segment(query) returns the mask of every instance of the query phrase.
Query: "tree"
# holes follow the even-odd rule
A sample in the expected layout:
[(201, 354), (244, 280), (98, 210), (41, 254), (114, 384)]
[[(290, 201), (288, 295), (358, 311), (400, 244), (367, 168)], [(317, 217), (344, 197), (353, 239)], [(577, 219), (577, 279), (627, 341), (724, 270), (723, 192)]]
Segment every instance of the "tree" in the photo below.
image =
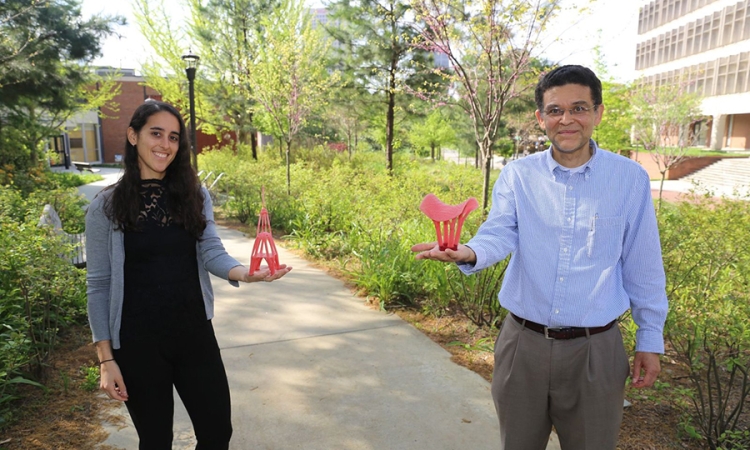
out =
[(440, 155), (442, 147), (451, 144), (455, 141), (456, 134), (449, 122), (443, 115), (440, 110), (434, 110), (427, 118), (424, 122), (414, 124), (410, 131), (409, 138), (412, 144), (418, 147), (430, 149), (430, 156), (433, 161), (436, 159), (436, 149), (437, 151), (438, 159), (442, 159)]
[(291, 192), (290, 161), (292, 140), (304, 124), (308, 115), (323, 106), (325, 95), (336, 79), (335, 74), (330, 77), (325, 67), (328, 44), (320, 29), (313, 28), (310, 14), (301, 0), (282, 0), (281, 4), (267, 17), (262, 20), (265, 30), (259, 46), (252, 70), (251, 84), (258, 102), (268, 115), (272, 134), (281, 137), (286, 144), (287, 192)]
[(351, 75), (348, 79), (352, 83), (344, 87), (357, 88), (377, 96), (385, 105), (384, 149), (386, 154), (386, 167), (390, 174), (393, 169), (393, 160), (396, 114), (398, 99), (402, 97), (407, 86), (414, 88), (421, 85), (430, 89), (439, 89), (439, 79), (432, 74), (419, 69), (432, 64), (429, 52), (411, 46), (416, 35), (413, 25), (410, 5), (402, 0), (390, 0), (383, 2), (372, 0), (362, 0), (354, 4), (349, 0), (339, 0), (331, 4), (331, 23), (335, 24), (326, 28), (337, 42), (338, 56), (337, 68)]
[(596, 128), (594, 132), (594, 138), (600, 147), (616, 152), (632, 147), (630, 133), (634, 123), (632, 106), (630, 102), (630, 93), (633, 87), (628, 83), (617, 83), (611, 77), (607, 68), (604, 64), (601, 48), (597, 46), (594, 51), (597, 56), (595, 64), (597, 74), (602, 81), (602, 101), (606, 108), (602, 121)]
[(184, 63), (180, 57), (188, 51), (183, 43), (192, 41), (194, 51), (201, 57), (199, 69), (196, 73), (196, 117), (199, 121), (197, 127), (207, 134), (219, 134), (227, 130), (234, 130), (239, 144), (250, 145), (253, 159), (257, 159), (257, 125), (254, 119), (255, 98), (252, 89), (251, 75), (253, 62), (263, 29), (261, 18), (268, 15), (278, 0), (184, 0), (191, 13), (186, 25), (176, 27), (161, 2), (150, 0), (136, 0), (136, 17), (141, 31), (159, 57), (143, 65), (143, 72), (149, 84), (161, 93), (165, 100), (180, 106), (186, 113), (187, 83), (184, 73)]
[(466, 0), (413, 0), (419, 32), (419, 39), (416, 45), (423, 49), (440, 53), (448, 58), (451, 70), (442, 72), (452, 85), (461, 87), (454, 93), (460, 97), (458, 101), (446, 100), (461, 107), (471, 117), (476, 141), (481, 157), (483, 176), (483, 210), (487, 212), (493, 144), (497, 138), (505, 105), (532, 83), (518, 83), (525, 77), (531, 76), (531, 55), (540, 34), (558, 8), (559, 0)]
[[(213, 110), (206, 110), (203, 120), (217, 128), (233, 127), (240, 143), (251, 145), (252, 157), (257, 160), (257, 126), (253, 120), (256, 103), (252, 87), (252, 65), (264, 31), (264, 22), (258, 19), (268, 14), (279, 5), (279, 0), (211, 0), (206, 4), (200, 0), (190, 0), (191, 8), (194, 12), (193, 35), (197, 38), (202, 52), (209, 56), (202, 68), (206, 78), (212, 81), (205, 86), (206, 99), (210, 104), (221, 105)], [(224, 27), (216, 27), (219, 22)]]
[(682, 82), (657, 84), (647, 84), (642, 82), (632, 91), (631, 102), (634, 113), (633, 134), (636, 141), (646, 150), (650, 152), (653, 159), (656, 163), (661, 176), (657, 211), (661, 209), (663, 185), (668, 170), (678, 164), (684, 159), (686, 151), (692, 140), (691, 129), (693, 122), (701, 118), (700, 105), (701, 99), (698, 94), (688, 92), (687, 84)]
[[(124, 19), (116, 16), (95, 16), (87, 20), (82, 19), (79, 3), (75, 0), (41, 1), (8, 0), (0, 3), (0, 159), (4, 162), (11, 162), (19, 168), (36, 165), (45, 139), (56, 133), (69, 117), (78, 111), (96, 109), (109, 101), (116, 93), (116, 87), (112, 80), (105, 80), (93, 74), (88, 65), (100, 52), (100, 39), (112, 33), (115, 25), (124, 23)], [(90, 89), (99, 83), (98, 89)]]

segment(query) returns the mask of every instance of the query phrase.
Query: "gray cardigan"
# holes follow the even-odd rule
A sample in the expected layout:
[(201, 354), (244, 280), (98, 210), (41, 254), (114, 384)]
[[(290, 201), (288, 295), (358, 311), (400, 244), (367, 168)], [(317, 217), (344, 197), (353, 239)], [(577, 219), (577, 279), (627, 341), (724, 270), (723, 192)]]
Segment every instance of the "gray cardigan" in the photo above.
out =
[[(125, 256), (123, 231), (115, 229), (115, 224), (106, 217), (103, 208), (114, 189), (108, 189), (97, 195), (89, 206), (86, 216), (87, 288), (89, 321), (93, 336), (93, 341), (111, 340), (113, 349), (121, 348), (119, 335), (124, 294), (124, 268)], [(203, 210), (207, 223), (201, 239), (197, 243), (198, 270), (207, 318), (212, 320), (214, 313), (214, 296), (210, 281), (209, 272), (223, 279), (228, 279), (228, 273), (234, 267), (242, 264), (227, 254), (217, 233), (210, 196), (204, 187), (203, 192), (205, 198)], [(235, 287), (239, 286), (238, 281), (228, 281)]]

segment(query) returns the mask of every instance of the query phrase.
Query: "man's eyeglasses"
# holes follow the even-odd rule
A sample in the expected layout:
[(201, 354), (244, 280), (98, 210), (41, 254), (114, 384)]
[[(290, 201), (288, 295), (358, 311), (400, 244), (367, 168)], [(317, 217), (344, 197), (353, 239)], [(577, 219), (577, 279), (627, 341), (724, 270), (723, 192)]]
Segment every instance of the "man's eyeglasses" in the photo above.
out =
[(598, 105), (594, 105), (593, 107), (590, 107), (579, 105), (569, 109), (565, 109), (556, 107), (549, 108), (544, 111), (544, 115), (548, 117), (556, 118), (560, 118), (564, 115), (565, 111), (569, 112), (571, 116), (581, 116), (586, 114), (592, 110), (596, 110)]

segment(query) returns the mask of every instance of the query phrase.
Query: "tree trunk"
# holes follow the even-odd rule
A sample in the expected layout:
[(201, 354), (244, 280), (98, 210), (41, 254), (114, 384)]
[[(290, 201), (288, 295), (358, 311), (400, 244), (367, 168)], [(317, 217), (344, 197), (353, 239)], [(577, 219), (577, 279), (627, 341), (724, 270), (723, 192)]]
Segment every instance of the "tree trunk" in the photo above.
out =
[(483, 217), (487, 218), (488, 210), (488, 206), (490, 187), (490, 177), (492, 158), (492, 141), (486, 137), (480, 144), (480, 152), (482, 156), (482, 171), (483, 179), (482, 198), (483, 196), (482, 205)]
[(291, 144), (291, 140), (287, 140), (286, 143), (286, 168), (287, 190), (287, 195), (291, 196), (291, 188), (290, 165), (290, 156)]
[(431, 146), (431, 159), (434, 163), (435, 159), (435, 146), (433, 143)]
[[(393, 169), (393, 143), (395, 99), (395, 94), (392, 90), (388, 94), (388, 104), (386, 126), (386, 168), (388, 173), (391, 174)], [(395, 82), (395, 74), (391, 73), (392, 81)]]
[(660, 182), (658, 200), (656, 213), (659, 214), (662, 204), (663, 191), (663, 187), (666, 176), (666, 170), (663, 172), (661, 172), (661, 178)]
[(347, 134), (347, 146), (348, 160), (351, 161), (352, 155), (352, 131), (351, 129), (347, 129), (346, 136)]
[(29, 106), (28, 109), (29, 117), (33, 125), (29, 127), (30, 131), (28, 144), (29, 146), (31, 166), (29, 167), (36, 167), (38, 163), (38, 135), (37, 131), (35, 127), (37, 120), (36, 112), (34, 106)]
[(251, 134), (250, 140), (251, 146), (251, 152), (253, 160), (257, 161), (258, 157), (258, 150), (257, 152), (258, 146), (257, 131), (254, 130)]
[[(388, 94), (388, 104), (386, 122), (386, 168), (388, 173), (392, 175), (393, 165), (393, 146), (395, 98), (395, 93), (396, 75), (398, 59), (396, 52), (394, 50), (391, 60), (391, 65), (389, 71)], [(395, 43), (393, 45), (392, 49), (395, 49)]]

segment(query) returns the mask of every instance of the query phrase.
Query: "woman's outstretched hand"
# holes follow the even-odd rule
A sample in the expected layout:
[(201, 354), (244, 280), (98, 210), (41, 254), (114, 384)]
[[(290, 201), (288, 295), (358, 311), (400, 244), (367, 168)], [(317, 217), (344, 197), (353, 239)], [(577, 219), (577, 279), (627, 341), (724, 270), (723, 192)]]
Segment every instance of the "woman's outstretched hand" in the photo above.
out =
[(458, 244), (457, 249), (455, 250), (448, 249), (441, 251), (437, 242), (432, 242), (430, 243), (423, 243), (412, 246), (411, 250), (416, 253), (415, 258), (418, 259), (427, 259), (445, 262), (463, 262), (472, 263), (476, 262), (476, 255), (472, 249), (462, 244)]
[(248, 283), (265, 281), (266, 282), (272, 282), (286, 275), (293, 268), (282, 263), (272, 276), (267, 264), (262, 266), (251, 275), (250, 275), (247, 267), (243, 266), (238, 266), (231, 269), (229, 273), (229, 279)]

